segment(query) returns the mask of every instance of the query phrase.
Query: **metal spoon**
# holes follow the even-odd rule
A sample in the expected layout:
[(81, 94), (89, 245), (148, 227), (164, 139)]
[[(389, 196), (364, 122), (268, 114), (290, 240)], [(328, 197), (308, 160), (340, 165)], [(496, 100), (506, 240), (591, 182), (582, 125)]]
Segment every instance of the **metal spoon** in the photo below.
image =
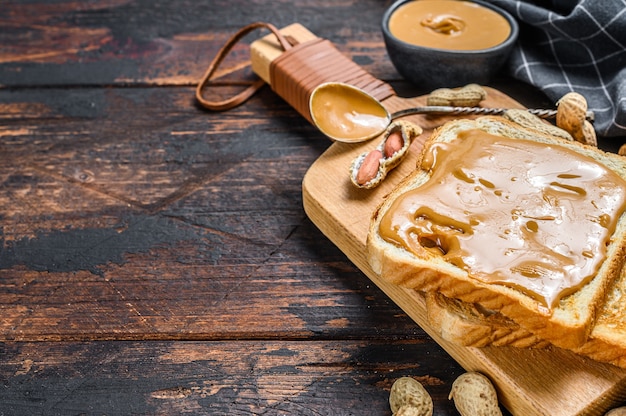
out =
[[(388, 127), (392, 120), (402, 117), (418, 114), (451, 115), (501, 115), (509, 109), (503, 108), (464, 107), (438, 106), (427, 106), (408, 108), (390, 114), (380, 101), (358, 88), (348, 84), (336, 82), (323, 83), (315, 88), (310, 97), (309, 104), (312, 120), (319, 130), (333, 140), (342, 142), (355, 143), (368, 140), (379, 135)], [(527, 111), (541, 118), (547, 119), (556, 117), (557, 110), (537, 109), (528, 109)], [(587, 118), (593, 121), (593, 112), (587, 112)]]

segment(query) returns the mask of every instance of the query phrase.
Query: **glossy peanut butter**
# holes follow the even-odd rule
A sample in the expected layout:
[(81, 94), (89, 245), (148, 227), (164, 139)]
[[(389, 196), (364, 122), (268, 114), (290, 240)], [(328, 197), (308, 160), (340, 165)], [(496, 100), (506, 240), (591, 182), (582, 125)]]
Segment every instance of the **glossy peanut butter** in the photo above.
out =
[(379, 232), (385, 240), (417, 253), (425, 249), (468, 272), (472, 276), (484, 282), (500, 284), (515, 288), (538, 300), (542, 307), (550, 309), (564, 296), (574, 292), (594, 276), (606, 256), (606, 245), (626, 205), (626, 181), (612, 171), (590, 158), (560, 146), (550, 146), (526, 140), (497, 137), (478, 130), (469, 130), (450, 143), (437, 143), (430, 147), (423, 161), (423, 167), (433, 175), (427, 183), (398, 197), (380, 221)]
[(511, 32), (511, 27), (505, 18), (496, 12), (480, 5), (466, 1), (454, 0), (415, 0), (399, 7), (391, 16), (389, 22), (389, 30), (397, 38), (410, 44), (440, 49), (457, 50), (478, 50), (491, 48), (505, 41)]
[(351, 139), (357, 140), (378, 134), (386, 128), (390, 121), (389, 113), (377, 101), (356, 88), (352, 88), (345, 85), (330, 83), (314, 91), (310, 104), (310, 109), (313, 120), (320, 130), (332, 138)]

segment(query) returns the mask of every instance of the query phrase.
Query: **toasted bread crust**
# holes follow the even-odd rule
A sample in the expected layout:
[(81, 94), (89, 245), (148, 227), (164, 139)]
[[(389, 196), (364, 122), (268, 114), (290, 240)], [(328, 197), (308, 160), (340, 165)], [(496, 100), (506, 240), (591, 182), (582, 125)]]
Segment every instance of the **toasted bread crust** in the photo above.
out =
[(521, 348), (543, 348), (551, 344), (536, 335), (522, 328), (513, 321), (507, 318), (498, 312), (486, 310), (476, 305), (445, 297), (437, 292), (428, 292), (424, 294), (426, 304), (427, 314), (430, 325), (445, 339), (456, 344), (471, 347), (506, 346)]
[[(472, 347), (505, 346), (523, 348), (541, 348), (550, 344), (521, 327), (497, 311), (484, 311), (475, 305), (449, 298), (435, 292), (430, 292), (425, 294), (429, 323), (433, 329), (448, 341), (460, 345)], [(611, 364), (626, 369), (626, 267), (624, 267), (618, 279), (611, 288), (605, 302), (599, 311), (598, 317), (587, 342), (571, 351), (598, 361)]]

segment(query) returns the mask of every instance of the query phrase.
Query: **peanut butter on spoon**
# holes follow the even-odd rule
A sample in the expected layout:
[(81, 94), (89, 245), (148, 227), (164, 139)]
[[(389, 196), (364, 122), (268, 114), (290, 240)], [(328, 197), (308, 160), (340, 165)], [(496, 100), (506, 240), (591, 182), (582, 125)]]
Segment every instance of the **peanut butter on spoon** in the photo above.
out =
[[(321, 132), (335, 141), (353, 143), (369, 140), (382, 134), (392, 121), (398, 118), (416, 114), (463, 115), (501, 115), (509, 109), (499, 108), (443, 106), (428, 106), (407, 108), (390, 114), (381, 102), (361, 89), (346, 83), (334, 82), (322, 83), (314, 89), (309, 100), (309, 108), (312, 120)], [(542, 118), (556, 117), (557, 110), (535, 109), (528, 109), (527, 111)], [(587, 116), (592, 117), (592, 112)]]

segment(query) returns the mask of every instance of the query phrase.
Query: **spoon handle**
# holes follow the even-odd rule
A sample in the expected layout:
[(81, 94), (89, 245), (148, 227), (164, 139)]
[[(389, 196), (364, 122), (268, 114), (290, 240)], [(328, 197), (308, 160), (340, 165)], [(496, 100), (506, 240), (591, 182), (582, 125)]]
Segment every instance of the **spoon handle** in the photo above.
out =
[[(424, 106), (422, 107), (418, 107), (410, 108), (398, 111), (391, 114), (391, 119), (417, 114), (459, 115), (501, 115), (509, 109), (503, 108), (464, 107), (440, 106)], [(527, 111), (541, 118), (548, 119), (556, 117), (557, 110), (539, 109), (527, 109)], [(592, 122), (594, 118), (594, 113), (588, 110), (586, 118)]]

